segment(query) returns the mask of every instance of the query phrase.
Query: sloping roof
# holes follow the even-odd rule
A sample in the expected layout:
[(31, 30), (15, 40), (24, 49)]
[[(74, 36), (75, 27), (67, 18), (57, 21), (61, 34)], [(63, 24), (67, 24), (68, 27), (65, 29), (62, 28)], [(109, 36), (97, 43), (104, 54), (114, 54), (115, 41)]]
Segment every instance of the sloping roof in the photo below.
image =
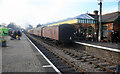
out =
[(57, 21), (58, 22), (53, 22), (45, 24), (43, 25), (48, 25), (57, 23), (66, 21), (74, 19), (94, 19), (92, 20), (96, 19), (92, 17), (87, 14), (83, 14), (79, 15), (75, 17), (65, 19)]
[(97, 20), (99, 19), (99, 15), (89, 14), (87, 14)]
[(89, 14), (82, 14), (73, 18), (82, 19), (95, 19), (93, 17), (89, 16), (87, 15)]
[(115, 12), (111, 13), (105, 14), (102, 16), (102, 22), (112, 22), (116, 20), (120, 15), (120, 12)]

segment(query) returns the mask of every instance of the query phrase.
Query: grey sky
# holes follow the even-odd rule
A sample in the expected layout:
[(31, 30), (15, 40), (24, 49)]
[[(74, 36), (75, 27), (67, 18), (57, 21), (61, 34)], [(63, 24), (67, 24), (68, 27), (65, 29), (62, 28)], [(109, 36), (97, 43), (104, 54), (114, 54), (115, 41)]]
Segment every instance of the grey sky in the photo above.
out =
[[(34, 26), (35, 26), (40, 23), (40, 24), (44, 24), (50, 22), (52, 22), (64, 19), (71, 17), (78, 16), (76, 15), (84, 14), (88, 11), (89, 13), (93, 13), (94, 10), (98, 10), (99, 9), (98, 2), (97, 0), (0, 0), (0, 7), (1, 11), (0, 16), (0, 24), (3, 23), (10, 24), (8, 23), (13, 22), (20, 26), (25, 27), (26, 24), (30, 24)], [(117, 2), (120, 0), (103, 0), (103, 14), (108, 13), (114, 12), (118, 10), (118, 7)]]

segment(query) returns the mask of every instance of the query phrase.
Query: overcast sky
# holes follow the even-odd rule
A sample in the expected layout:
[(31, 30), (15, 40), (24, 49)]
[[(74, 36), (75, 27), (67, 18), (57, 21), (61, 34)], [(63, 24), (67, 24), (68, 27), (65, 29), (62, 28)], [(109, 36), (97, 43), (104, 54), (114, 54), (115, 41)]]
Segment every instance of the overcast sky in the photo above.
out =
[[(50, 22), (52, 22), (64, 19), (71, 17), (74, 17), (78, 15), (87, 13), (88, 10), (88, 13), (92, 13), (92, 15), (94, 10), (99, 10), (98, 1), (96, 0), (0, 0), (0, 24), (3, 23), (10, 24), (8, 23), (13, 22), (22, 27), (24, 27), (28, 24), (30, 24), (34, 26), (35, 26), (40, 23), (40, 24), (44, 24)], [(103, 11), (102, 13), (104, 14), (113, 12), (118, 11), (118, 1), (120, 0), (103, 0)]]

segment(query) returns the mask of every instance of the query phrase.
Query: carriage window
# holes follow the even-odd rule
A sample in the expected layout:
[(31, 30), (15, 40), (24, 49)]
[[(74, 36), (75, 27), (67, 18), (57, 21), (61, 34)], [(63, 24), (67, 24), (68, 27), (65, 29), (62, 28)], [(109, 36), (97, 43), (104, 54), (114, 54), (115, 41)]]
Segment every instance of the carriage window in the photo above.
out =
[(52, 34), (52, 30), (50, 30), (51, 35)]
[(49, 29), (48, 32), (49, 34)]
[(56, 34), (56, 30), (54, 28), (54, 34)]

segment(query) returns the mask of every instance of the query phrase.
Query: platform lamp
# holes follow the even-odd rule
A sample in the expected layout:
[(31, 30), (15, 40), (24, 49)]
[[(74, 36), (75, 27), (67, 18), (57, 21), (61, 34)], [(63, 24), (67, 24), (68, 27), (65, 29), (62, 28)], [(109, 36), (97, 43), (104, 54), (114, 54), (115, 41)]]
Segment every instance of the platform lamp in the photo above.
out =
[(100, 5), (100, 8), (99, 13), (100, 11), (99, 16), (99, 32), (98, 37), (98, 41), (101, 42), (102, 38), (102, 0), (97, 0), (99, 1), (98, 5)]

